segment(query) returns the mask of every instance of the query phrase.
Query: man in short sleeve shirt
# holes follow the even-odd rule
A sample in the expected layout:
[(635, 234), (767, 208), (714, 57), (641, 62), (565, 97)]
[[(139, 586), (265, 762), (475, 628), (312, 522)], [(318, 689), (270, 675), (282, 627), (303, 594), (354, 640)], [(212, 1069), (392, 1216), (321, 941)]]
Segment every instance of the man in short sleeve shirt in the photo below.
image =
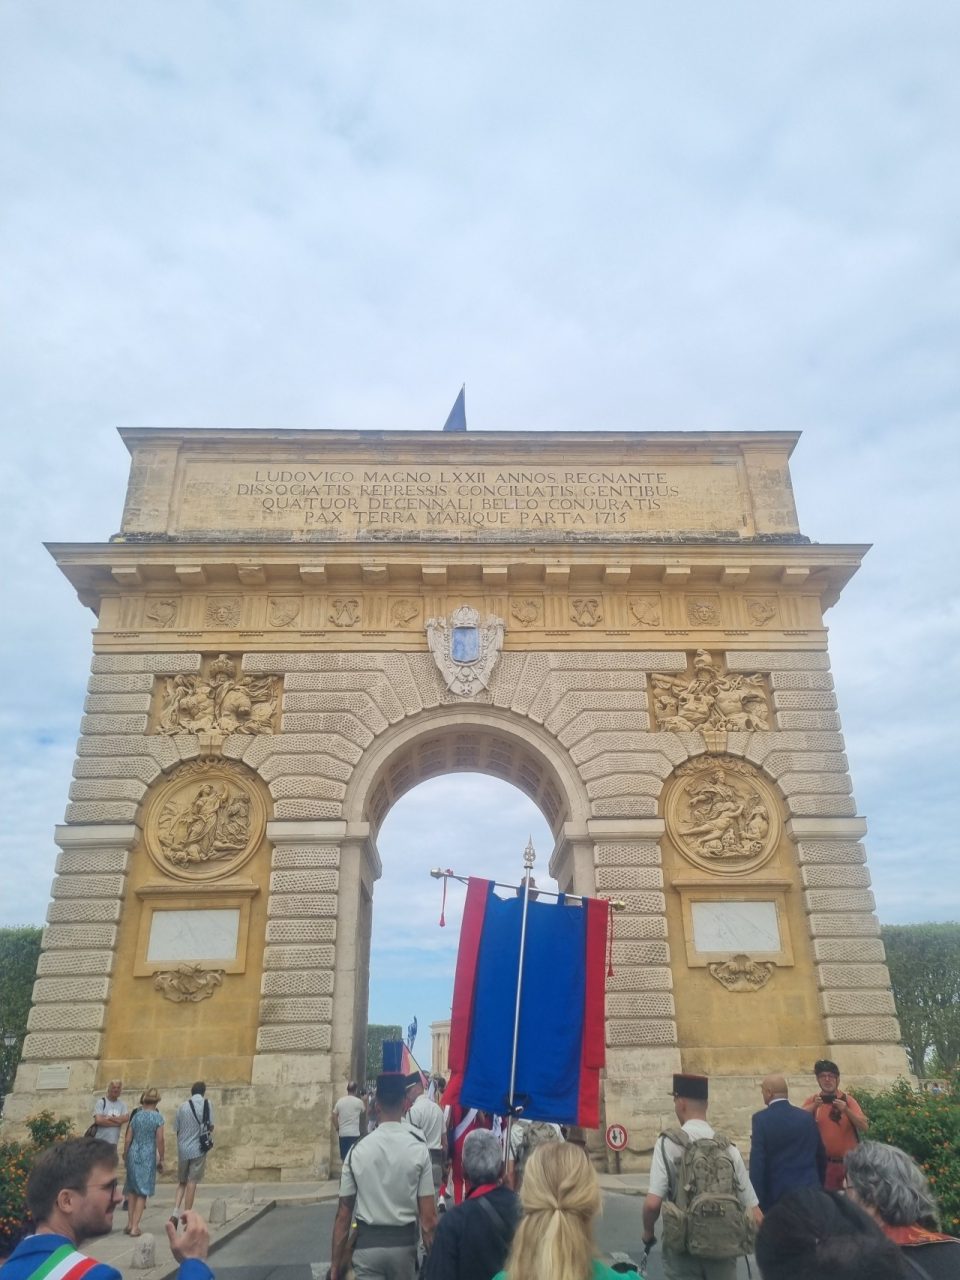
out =
[(827, 1162), (824, 1186), (827, 1191), (841, 1190), (844, 1179), (844, 1156), (857, 1145), (868, 1126), (868, 1120), (852, 1095), (839, 1090), (840, 1073), (837, 1064), (829, 1060), (817, 1060), (814, 1071), (820, 1091), (803, 1101), (803, 1109), (812, 1113), (817, 1124), (826, 1153)]
[(429, 1251), (437, 1221), (435, 1196), (430, 1156), (421, 1135), (409, 1125), (401, 1124), (406, 1080), (401, 1073), (384, 1073), (378, 1077), (376, 1099), (379, 1121), (376, 1130), (362, 1139), (348, 1153), (341, 1175), (338, 1208), (333, 1230), (330, 1280), (343, 1280), (351, 1264), (348, 1243), (351, 1221), (355, 1219), (358, 1227), (351, 1265), (357, 1280), (415, 1280), (418, 1237), (422, 1238), (424, 1248)]
[(108, 1084), (106, 1093), (96, 1102), (93, 1119), (97, 1127), (95, 1137), (117, 1147), (121, 1128), (128, 1118), (127, 1106), (120, 1100), (123, 1084), (122, 1079), (113, 1079)]
[(347, 1093), (335, 1103), (332, 1114), (332, 1119), (338, 1135), (341, 1161), (345, 1159), (350, 1149), (360, 1139), (360, 1124), (366, 1108), (360, 1094), (359, 1085), (352, 1080), (347, 1086)]

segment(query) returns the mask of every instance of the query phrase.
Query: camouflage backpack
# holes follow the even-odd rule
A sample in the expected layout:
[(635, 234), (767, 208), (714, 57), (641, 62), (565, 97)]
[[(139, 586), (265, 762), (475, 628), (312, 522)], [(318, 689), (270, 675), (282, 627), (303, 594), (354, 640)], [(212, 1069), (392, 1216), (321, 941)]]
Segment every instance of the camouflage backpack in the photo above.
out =
[(668, 1139), (681, 1148), (680, 1158), (674, 1164), (664, 1147), (662, 1152), (670, 1179), (670, 1195), (662, 1204), (663, 1246), (673, 1251), (703, 1258), (726, 1259), (751, 1254), (756, 1230), (751, 1214), (741, 1206), (737, 1193), (736, 1176), (729, 1140), (718, 1132), (711, 1138), (694, 1139), (681, 1129), (671, 1129), (661, 1133), (661, 1143)]
[(562, 1141), (553, 1125), (542, 1121), (521, 1121), (521, 1125), (523, 1130), (517, 1151), (515, 1164), (518, 1177), (522, 1177), (527, 1160), (534, 1150), (541, 1145), (548, 1142)]

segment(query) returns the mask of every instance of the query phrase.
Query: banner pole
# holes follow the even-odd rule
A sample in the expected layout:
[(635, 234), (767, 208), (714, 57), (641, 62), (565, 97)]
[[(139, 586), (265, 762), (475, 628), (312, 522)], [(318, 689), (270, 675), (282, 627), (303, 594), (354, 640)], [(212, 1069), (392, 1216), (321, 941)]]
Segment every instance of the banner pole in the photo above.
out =
[(511, 1137), (514, 1118), (514, 1106), (522, 989), (525, 952), (525, 943), (530, 890), (531, 873), (535, 860), (535, 853), (531, 836), (523, 853), (524, 875), (520, 941), (511, 1062), (509, 1083), (507, 1125), (505, 1140), (505, 1166), (509, 1166)]

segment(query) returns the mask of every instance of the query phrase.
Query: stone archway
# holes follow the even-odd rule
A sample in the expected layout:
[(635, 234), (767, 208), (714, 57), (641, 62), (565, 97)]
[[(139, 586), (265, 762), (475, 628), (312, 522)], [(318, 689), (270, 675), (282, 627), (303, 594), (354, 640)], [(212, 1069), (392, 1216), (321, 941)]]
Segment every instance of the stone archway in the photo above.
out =
[[(365, 987), (363, 893), (377, 875), (376, 831), (397, 795), (431, 773), (469, 767), (508, 777), (540, 805), (557, 837), (550, 870), (564, 888), (624, 897), (607, 996), (606, 1115), (631, 1131), (626, 1162), (643, 1158), (662, 1122), (668, 1075), (685, 1061), (674, 1014), (688, 987), (690, 925), (667, 905), (678, 889), (662, 806), (664, 783), (691, 758), (727, 754), (756, 766), (777, 785), (794, 876), (787, 887), (795, 929), (806, 930), (797, 980), (815, 1005), (821, 1049), (842, 1061), (845, 1079), (879, 1083), (907, 1071), (887, 977), (830, 675), (823, 616), (858, 565), (864, 548), (813, 545), (798, 530), (787, 461), (797, 437), (783, 433), (510, 433), (190, 432), (124, 431), (133, 461), (121, 536), (106, 545), (51, 547), (60, 567), (97, 615), (92, 673), (41, 958), (23, 1061), (5, 1112), (14, 1123), (45, 1105), (83, 1121), (106, 1070), (104, 1032), (152, 998), (147, 960), (135, 971), (124, 938), (150, 936), (136, 871), (144, 800), (183, 761), (240, 761), (270, 790), (256, 930), (244, 941), (246, 972), (262, 974), (259, 1001), (248, 999), (234, 1080), (210, 1083), (222, 1116), (217, 1167), (233, 1176), (307, 1177), (328, 1167), (330, 1107), (337, 1077), (357, 1055), (354, 1032)], [(171, 1097), (198, 1074), (186, 1038), (154, 1082)], [(721, 902), (730, 883), (701, 867), (706, 896)], [(236, 984), (227, 972), (212, 999), (228, 1005)], [(737, 1109), (717, 1118), (739, 1137), (744, 1117)]]

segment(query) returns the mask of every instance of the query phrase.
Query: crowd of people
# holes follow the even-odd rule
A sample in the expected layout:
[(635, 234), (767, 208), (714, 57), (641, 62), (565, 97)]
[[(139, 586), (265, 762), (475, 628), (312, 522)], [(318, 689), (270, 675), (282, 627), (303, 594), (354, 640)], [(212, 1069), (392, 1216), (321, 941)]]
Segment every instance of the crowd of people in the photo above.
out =
[[(635, 1262), (621, 1254), (604, 1260), (593, 1236), (602, 1201), (597, 1174), (585, 1150), (555, 1125), (519, 1118), (500, 1133), (492, 1116), (456, 1107), (443, 1108), (427, 1092), (420, 1074), (382, 1073), (369, 1101), (353, 1081), (333, 1110), (343, 1163), (332, 1240), (329, 1280), (444, 1280), (610, 1280), (628, 1270), (644, 1272), (651, 1250), (660, 1246), (666, 1280), (736, 1280), (738, 1258), (755, 1254), (762, 1280), (939, 1280), (960, 1276), (960, 1242), (941, 1231), (935, 1197), (921, 1168), (901, 1149), (865, 1138), (869, 1122), (853, 1096), (841, 1090), (838, 1065), (823, 1059), (814, 1066), (818, 1089), (798, 1107), (790, 1103), (785, 1077), (771, 1073), (761, 1084), (762, 1107), (753, 1117), (749, 1162), (708, 1122), (709, 1079), (685, 1072), (673, 1076), (672, 1099), (678, 1126), (664, 1129), (653, 1148), (649, 1188), (638, 1214), (644, 1254)], [(119, 1280), (120, 1272), (80, 1252), (82, 1245), (112, 1230), (114, 1211), (127, 1198), (129, 1235), (135, 1235), (165, 1153), (159, 1093), (148, 1087), (131, 1115), (122, 1101), (122, 1082), (113, 1080), (98, 1104), (87, 1136), (58, 1142), (38, 1157), (28, 1179), (27, 1200), (35, 1228), (3, 1265), (3, 1280)], [(207, 1225), (191, 1208), (214, 1124), (202, 1080), (177, 1110), (178, 1189), (166, 1232), (182, 1280), (210, 1280)], [(124, 1183), (118, 1175), (120, 1131), (126, 1124)], [(456, 1202), (447, 1209), (448, 1181)]]

